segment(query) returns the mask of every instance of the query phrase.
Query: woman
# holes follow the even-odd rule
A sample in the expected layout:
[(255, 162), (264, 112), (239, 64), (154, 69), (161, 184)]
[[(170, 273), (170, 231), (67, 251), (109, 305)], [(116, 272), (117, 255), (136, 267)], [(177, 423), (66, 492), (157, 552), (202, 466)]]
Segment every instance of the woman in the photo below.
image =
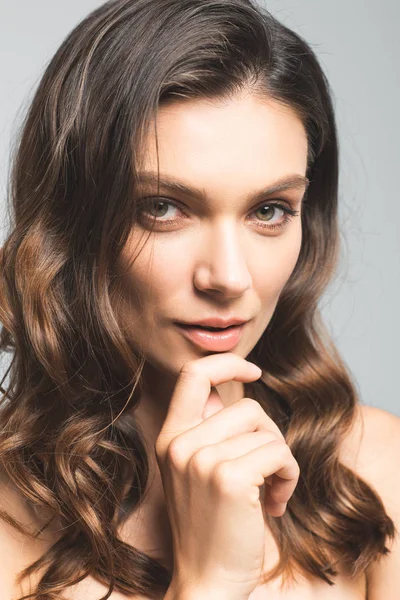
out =
[(399, 455), (399, 419), (385, 411), (361, 406), (349, 373), (321, 321), (317, 303), (334, 273), (338, 255), (338, 143), (329, 85), (317, 60), (307, 43), (250, 0), (113, 0), (93, 12), (68, 36), (46, 69), (27, 116), (15, 156), (10, 189), (14, 221), (1, 253), (1, 349), (13, 351), (9, 385), (1, 403), (1, 577), (4, 597), (41, 599), (159, 598), (178, 599), (395, 599), (399, 595), (399, 487), (395, 460)]

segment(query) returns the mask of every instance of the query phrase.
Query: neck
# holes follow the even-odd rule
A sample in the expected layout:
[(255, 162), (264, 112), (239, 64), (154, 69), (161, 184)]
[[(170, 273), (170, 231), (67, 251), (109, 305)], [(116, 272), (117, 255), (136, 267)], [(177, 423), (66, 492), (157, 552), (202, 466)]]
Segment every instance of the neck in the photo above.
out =
[[(135, 419), (140, 426), (145, 436), (145, 441), (149, 457), (149, 486), (144, 503), (132, 514), (128, 518), (122, 528), (121, 534), (128, 543), (157, 558), (164, 564), (172, 568), (172, 542), (168, 516), (166, 508), (164, 491), (154, 449), (155, 442), (163, 424), (176, 383), (177, 377), (162, 372), (146, 364), (142, 374), (143, 378), (142, 391), (138, 405), (135, 410)], [(224, 406), (228, 406), (243, 397), (243, 383), (230, 381), (216, 387)]]

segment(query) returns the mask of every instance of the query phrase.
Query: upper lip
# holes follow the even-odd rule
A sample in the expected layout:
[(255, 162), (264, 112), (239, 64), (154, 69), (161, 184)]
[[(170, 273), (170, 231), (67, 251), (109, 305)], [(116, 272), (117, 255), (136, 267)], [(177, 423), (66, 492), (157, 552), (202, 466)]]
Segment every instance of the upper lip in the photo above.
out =
[(193, 322), (180, 322), (180, 324), (189, 325), (196, 325), (210, 327), (224, 328), (235, 325), (240, 325), (248, 321), (248, 319), (244, 319), (236, 318), (225, 319), (217, 317), (213, 318), (210, 318)]

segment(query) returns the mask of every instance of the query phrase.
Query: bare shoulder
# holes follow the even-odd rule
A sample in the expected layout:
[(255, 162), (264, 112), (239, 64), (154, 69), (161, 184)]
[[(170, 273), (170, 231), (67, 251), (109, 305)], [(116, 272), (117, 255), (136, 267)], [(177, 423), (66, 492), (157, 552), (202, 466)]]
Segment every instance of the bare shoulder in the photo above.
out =
[(378, 486), (377, 491), (387, 495), (391, 489), (390, 482), (386, 479), (390, 471), (400, 458), (400, 418), (389, 412), (374, 406), (358, 405), (356, 411), (356, 418), (353, 426), (347, 437), (343, 440), (341, 448), (343, 461), (356, 471), (361, 477), (365, 477), (372, 486)]
[[(10, 600), (15, 600), (25, 593), (30, 593), (30, 586), (34, 580), (24, 580), (21, 585), (16, 585), (16, 577), (21, 571), (36, 560), (54, 543), (50, 538), (43, 535), (40, 539), (33, 539), (19, 531), (0, 516), (0, 566), (1, 598), (6, 598)], [(41, 524), (39, 518), (36, 519), (34, 511), (30, 511), (19, 491), (0, 467), (0, 509), (21, 523), (25, 530), (35, 531)]]
[[(17, 575), (25, 568), (41, 557), (48, 548), (53, 544), (55, 540), (51, 533), (34, 540), (21, 533), (0, 517), (0, 576), (1, 588), (0, 599), (16, 600), (22, 596), (33, 592), (43, 572), (38, 572), (30, 580), (24, 579), (21, 585), (17, 585), (15, 580)], [(0, 508), (15, 518), (32, 531), (43, 525), (42, 521), (35, 517), (34, 511), (30, 511), (19, 492), (0, 469)], [(105, 595), (109, 589), (90, 576), (77, 584), (63, 590), (62, 596), (69, 600), (97, 600)], [(110, 594), (110, 600), (150, 600), (147, 596), (137, 594), (128, 596), (115, 591)]]
[(400, 472), (398, 475), (398, 468), (400, 460), (400, 418), (390, 412), (372, 406), (358, 405), (354, 425), (341, 446), (341, 455), (343, 463), (351, 468), (379, 493), (388, 511), (395, 512), (399, 509), (400, 487)]
[(377, 492), (381, 499), (388, 514), (392, 519), (397, 530), (395, 539), (386, 545), (390, 548), (390, 553), (371, 568), (367, 574), (368, 584), (368, 600), (377, 600), (383, 598), (387, 600), (398, 600), (400, 587), (400, 438), (400, 418), (390, 412), (371, 406), (358, 405), (357, 410), (357, 416), (353, 428), (341, 446), (343, 463), (351, 468)]
[[(70, 600), (97, 600), (102, 597), (108, 592), (108, 588), (90, 576), (79, 583), (68, 588), (68, 592), (63, 592), (64, 597)], [(110, 600), (151, 600), (148, 596), (137, 594), (128, 596), (113, 590), (110, 596)]]

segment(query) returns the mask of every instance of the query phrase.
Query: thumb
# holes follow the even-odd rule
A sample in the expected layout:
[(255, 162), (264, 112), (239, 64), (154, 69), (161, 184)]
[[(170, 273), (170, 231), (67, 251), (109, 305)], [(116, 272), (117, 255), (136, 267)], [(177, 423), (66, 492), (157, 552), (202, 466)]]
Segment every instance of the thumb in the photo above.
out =
[(202, 418), (206, 419), (224, 408), (224, 404), (222, 402), (220, 395), (217, 390), (216, 387), (212, 387), (208, 398), (203, 411)]

